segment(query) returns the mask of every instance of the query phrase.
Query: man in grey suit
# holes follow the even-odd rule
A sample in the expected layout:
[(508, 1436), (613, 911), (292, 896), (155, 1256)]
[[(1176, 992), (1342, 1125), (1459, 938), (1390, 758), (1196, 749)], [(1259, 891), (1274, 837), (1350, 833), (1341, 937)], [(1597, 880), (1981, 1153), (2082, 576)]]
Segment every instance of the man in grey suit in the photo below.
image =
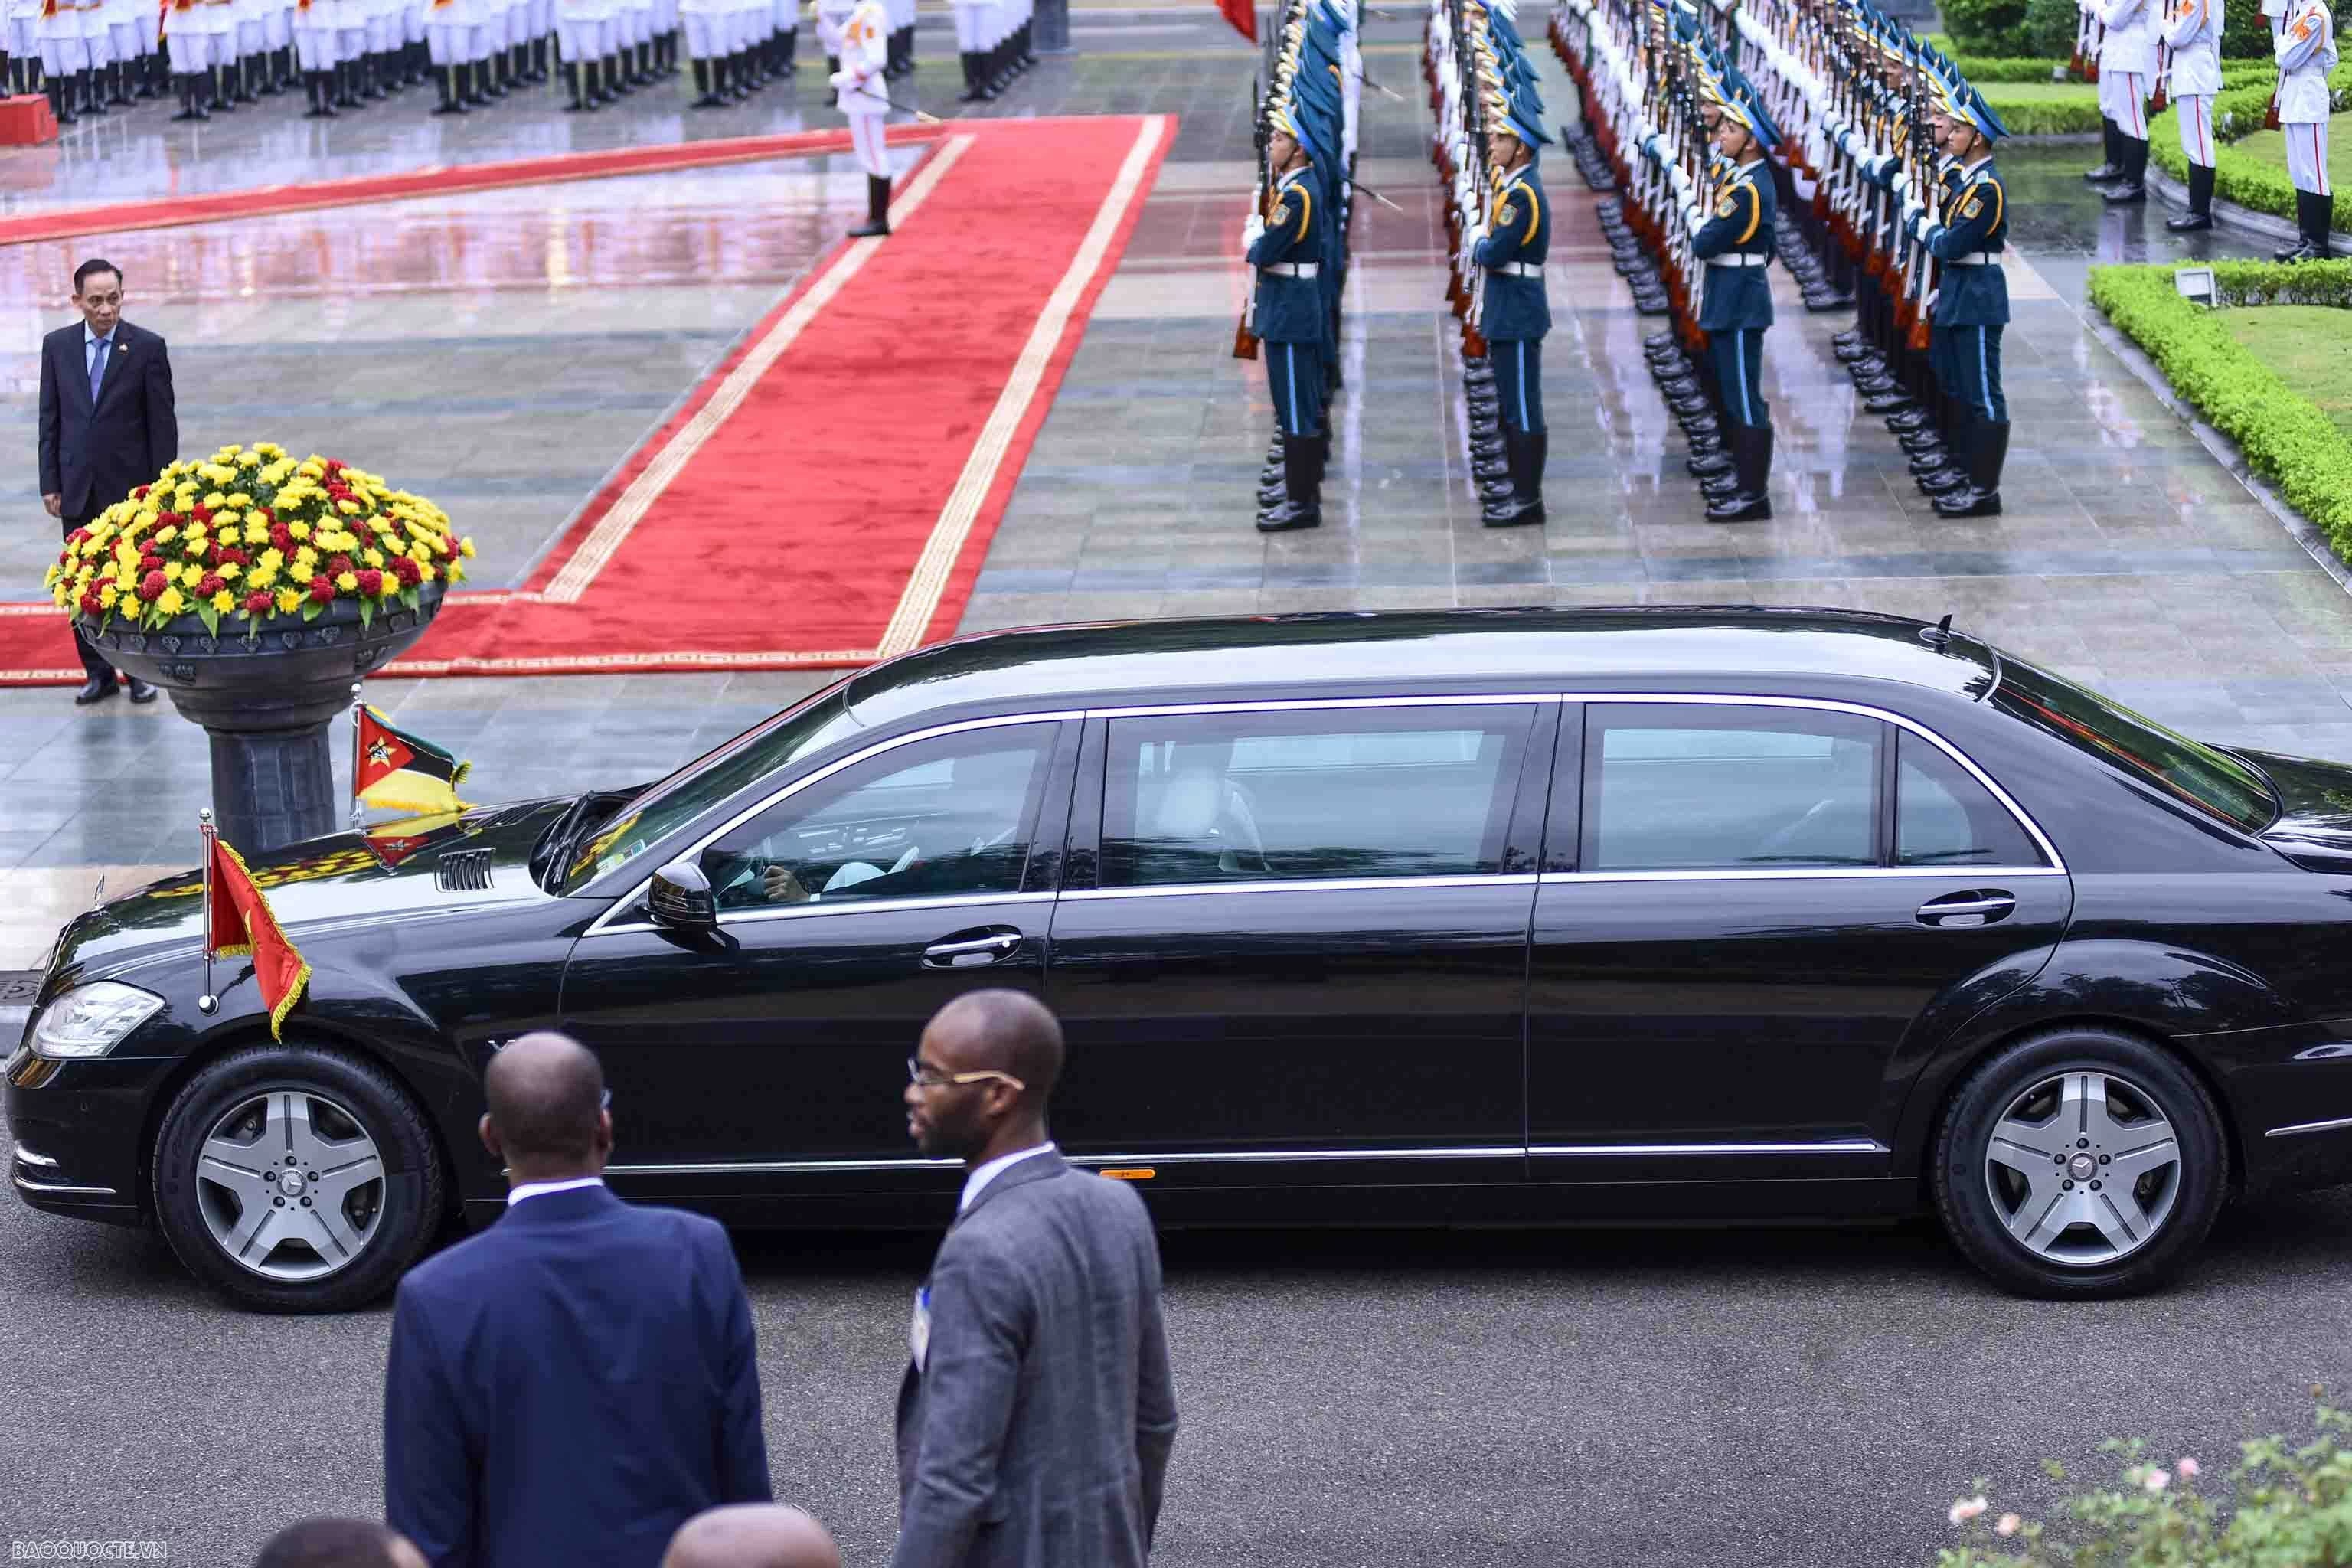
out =
[(969, 1170), (958, 1213), (917, 1300), (897, 1417), (902, 1517), (893, 1568), (1139, 1568), (1148, 1560), (1177, 1422), (1160, 1302), (1160, 1265), (1150, 1215), (1131, 1189), (1066, 1165), (1046, 1132), (1045, 1108), (1064, 1057), (1060, 1027), (1034, 997), (1004, 989), (971, 992), (944, 1006), (923, 1031), (906, 1094), (909, 1131), (925, 1154), (959, 1156)]

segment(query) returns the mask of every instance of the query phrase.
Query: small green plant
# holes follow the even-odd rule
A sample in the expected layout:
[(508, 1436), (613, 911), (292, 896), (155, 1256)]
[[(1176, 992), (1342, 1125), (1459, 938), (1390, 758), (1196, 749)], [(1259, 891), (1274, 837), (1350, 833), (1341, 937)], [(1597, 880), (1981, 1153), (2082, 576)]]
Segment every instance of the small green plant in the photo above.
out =
[[(2117, 1456), (2123, 1466), (2116, 1487), (2070, 1495), (2058, 1507), (2075, 1542), (2062, 1543), (2052, 1528), (2011, 1511), (1996, 1512), (1981, 1480), (1947, 1513), (1951, 1525), (1967, 1532), (1962, 1543), (1938, 1552), (1935, 1568), (2345, 1568), (2352, 1563), (2352, 1452), (2343, 1441), (2352, 1431), (2352, 1417), (2322, 1403), (2316, 1412), (2315, 1440), (2294, 1447), (2278, 1435), (2242, 1443), (2240, 1459), (2210, 1494), (2198, 1460), (2183, 1456), (2168, 1467), (2147, 1460), (2145, 1442), (2110, 1440), (2102, 1448)], [(2066, 1480), (2064, 1467), (2045, 1459), (2044, 1468), (2053, 1480)]]

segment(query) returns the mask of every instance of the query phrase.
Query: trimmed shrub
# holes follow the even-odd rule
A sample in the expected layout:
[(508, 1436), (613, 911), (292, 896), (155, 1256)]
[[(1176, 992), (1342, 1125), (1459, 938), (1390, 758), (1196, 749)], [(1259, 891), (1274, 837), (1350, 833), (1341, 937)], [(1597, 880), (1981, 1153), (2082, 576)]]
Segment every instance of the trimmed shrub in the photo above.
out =
[(2026, 57), (2037, 53), (2024, 29), (2028, 0), (1942, 0), (1938, 10), (1958, 52), (1990, 56)]
[(2095, 85), (2073, 83), (2063, 94), (2053, 93), (2045, 83), (2040, 91), (2021, 84), (1994, 83), (1989, 86), (1979, 84), (1979, 90), (2012, 135), (2053, 135), (2096, 132), (2102, 124)]
[(2028, 53), (2053, 58), (2061, 64), (2072, 56), (2080, 12), (2074, 0), (2028, 0), (2021, 26)]
[[(2249, 464), (2324, 533), (2338, 555), (2352, 561), (2352, 444), (2315, 404), (2290, 390), (2274, 371), (2241, 347), (2209, 310), (2179, 296), (2169, 266), (2114, 266), (2091, 268), (2089, 290), (2092, 300), (2164, 371), (2177, 392), (2242, 449)], [(2352, 259), (2290, 265), (2252, 262), (2215, 263), (2216, 284), (2226, 302), (2321, 304), (2352, 308)]]

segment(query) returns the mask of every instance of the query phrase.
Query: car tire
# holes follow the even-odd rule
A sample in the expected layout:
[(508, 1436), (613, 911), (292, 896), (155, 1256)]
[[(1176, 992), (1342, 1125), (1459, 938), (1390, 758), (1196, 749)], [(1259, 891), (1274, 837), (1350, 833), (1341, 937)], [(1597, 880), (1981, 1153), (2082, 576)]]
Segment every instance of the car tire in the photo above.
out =
[[(2190, 1070), (2170, 1053), (2134, 1036), (2097, 1026), (2052, 1029), (2001, 1048), (1967, 1078), (1948, 1106), (1934, 1148), (1931, 1180), (1937, 1213), (1958, 1250), (2001, 1286), (2018, 1294), (2052, 1300), (2123, 1297), (2152, 1289), (2171, 1276), (2203, 1242), (2229, 1192), (2228, 1147), (2216, 1103)], [(2118, 1158), (2129, 1168), (2126, 1180), (2116, 1179)]]
[(205, 1066), (180, 1089), (161, 1121), (152, 1160), (154, 1213), (175, 1255), (200, 1280), (241, 1305), (267, 1312), (332, 1312), (364, 1307), (387, 1292), (437, 1233), (445, 1207), (446, 1172), (431, 1130), (405, 1091), (383, 1069), (347, 1051), (285, 1043), (235, 1050)]

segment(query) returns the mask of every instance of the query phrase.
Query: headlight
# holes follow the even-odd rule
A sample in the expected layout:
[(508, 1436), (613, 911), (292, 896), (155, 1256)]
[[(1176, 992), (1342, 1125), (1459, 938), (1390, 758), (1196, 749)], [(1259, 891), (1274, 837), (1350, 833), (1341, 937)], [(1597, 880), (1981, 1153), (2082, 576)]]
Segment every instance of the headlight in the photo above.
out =
[(41, 1014), (29, 1037), (34, 1055), (53, 1058), (100, 1058), (164, 1005), (163, 998), (138, 988), (113, 981), (98, 981), (78, 986), (58, 997)]

